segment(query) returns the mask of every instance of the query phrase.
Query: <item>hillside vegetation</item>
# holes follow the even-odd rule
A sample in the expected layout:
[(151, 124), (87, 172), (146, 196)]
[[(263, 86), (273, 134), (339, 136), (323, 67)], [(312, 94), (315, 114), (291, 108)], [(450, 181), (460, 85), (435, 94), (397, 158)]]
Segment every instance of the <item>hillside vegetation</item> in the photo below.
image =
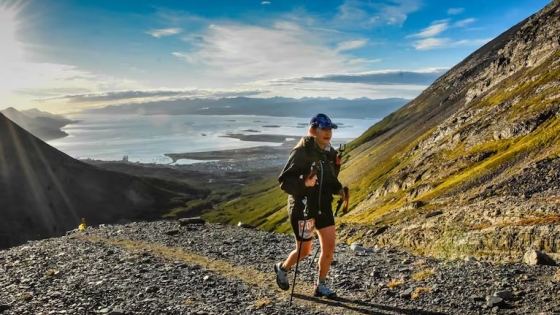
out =
[[(351, 213), (337, 221), (342, 227), (340, 236), (343, 240), (396, 245), (423, 254), (453, 258), (471, 256), (518, 260), (526, 248), (533, 247), (552, 253), (560, 253), (559, 203), (560, 181), (560, 42), (557, 35), (560, 30), (560, 5), (557, 0), (488, 43), (446, 73), (414, 100), (386, 117), (349, 144), (340, 179), (352, 192)], [(266, 230), (287, 231), (286, 195), (279, 190), (276, 178), (245, 188), (240, 199), (232, 201), (205, 215), (210, 220), (232, 223), (243, 221)]]

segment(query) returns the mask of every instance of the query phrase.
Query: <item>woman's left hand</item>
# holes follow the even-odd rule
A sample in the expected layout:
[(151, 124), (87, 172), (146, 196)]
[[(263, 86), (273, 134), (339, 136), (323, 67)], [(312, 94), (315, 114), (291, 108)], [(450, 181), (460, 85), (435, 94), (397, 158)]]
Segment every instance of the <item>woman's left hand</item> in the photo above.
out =
[(343, 209), (343, 213), (345, 213), (348, 211), (349, 195), (349, 191), (347, 187), (343, 187), (339, 192), (338, 194), (342, 197), (342, 201), (343, 199), (345, 203), (345, 205)]
[(343, 199), (344, 200), (348, 200), (349, 198), (349, 194), (348, 190), (343, 187), (339, 190), (338, 195), (340, 195)]

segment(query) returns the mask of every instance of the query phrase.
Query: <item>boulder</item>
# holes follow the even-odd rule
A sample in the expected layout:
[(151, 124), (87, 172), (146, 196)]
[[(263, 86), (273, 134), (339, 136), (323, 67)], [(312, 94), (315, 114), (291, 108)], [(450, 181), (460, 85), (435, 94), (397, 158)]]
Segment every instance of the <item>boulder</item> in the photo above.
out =
[(531, 249), (524, 254), (524, 262), (529, 265), (545, 265), (556, 266), (557, 264), (554, 260), (545, 253), (537, 250)]
[(190, 218), (182, 218), (178, 220), (180, 225), (180, 226), (193, 225), (205, 225), (205, 220), (199, 217), (192, 217)]

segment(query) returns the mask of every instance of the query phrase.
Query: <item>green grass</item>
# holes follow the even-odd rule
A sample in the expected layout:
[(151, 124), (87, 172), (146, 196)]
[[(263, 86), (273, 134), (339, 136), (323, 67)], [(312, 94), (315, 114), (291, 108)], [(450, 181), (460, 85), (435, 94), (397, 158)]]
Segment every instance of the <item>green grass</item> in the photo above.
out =
[(213, 205), (212, 203), (206, 200), (202, 200), (193, 200), (189, 201), (182, 207), (178, 207), (173, 209), (162, 217), (167, 218), (175, 218), (187, 216), (195, 216), (199, 214), (203, 211), (212, 209)]
[(427, 255), (448, 260), (452, 260), (461, 259), (475, 254), (476, 252), (475, 248), (471, 243), (469, 239), (469, 232), (466, 227), (458, 226), (449, 226), (444, 229), (440, 237), (436, 240), (424, 251)]
[[(488, 109), (499, 104), (513, 99), (518, 96), (523, 100), (527, 99), (533, 96), (536, 89), (541, 86), (547, 83), (557, 79), (560, 74), (560, 67), (550, 69), (549, 66), (550, 62), (543, 62), (540, 66), (529, 71), (523, 74), (521, 77), (513, 76), (500, 83), (501, 88), (500, 88), (494, 93), (483, 99), (472, 108), (475, 109)], [(509, 113), (518, 114), (523, 108), (524, 102), (522, 101), (515, 105)], [(560, 57), (560, 52), (556, 52), (553, 56), (549, 57), (549, 61)], [(531, 78), (538, 76), (538, 79), (532, 81)], [(513, 89), (509, 89), (509, 87), (514, 87)], [(512, 118), (511, 114), (508, 118)]]
[(550, 121), (542, 125), (532, 133), (522, 137), (499, 141), (484, 143), (469, 151), (492, 148), (498, 152), (483, 162), (448, 178), (429, 193), (421, 197), (424, 199), (432, 199), (461, 184), (478, 178), (494, 170), (508, 161), (514, 160), (516, 156), (538, 150), (542, 148), (554, 146), (558, 148), (560, 137), (560, 122), (559, 118), (555, 118)]
[(218, 222), (230, 224), (235, 224), (241, 222), (257, 226), (263, 229), (271, 231), (276, 229), (287, 219), (287, 211), (285, 211), (287, 200), (287, 195), (279, 189), (277, 178), (267, 179), (246, 187), (241, 190), (239, 198), (227, 202), (220, 205), (212, 211), (202, 215), (202, 217), (211, 222)]
[[(477, 181), (498, 176), (511, 176), (521, 166), (511, 163), (521, 158), (527, 159), (546, 154), (557, 157), (560, 153), (560, 117), (551, 117), (535, 130), (525, 135), (501, 140), (487, 139), (474, 146), (465, 141), (451, 144), (453, 135), (477, 126), (475, 130), (491, 127), (480, 125), (481, 121), (475, 121), (464, 125), (444, 138), (442, 142), (448, 144), (445, 150), (435, 151), (433, 155), (425, 156), (420, 166), (415, 164), (424, 152), (418, 147), (422, 141), (430, 138), (437, 129), (438, 125), (420, 124), (416, 120), (423, 120), (424, 110), (436, 116), (437, 104), (443, 95), (426, 94), (381, 120), (356, 139), (348, 144), (340, 177), (342, 183), (349, 186), (351, 194), (350, 210), (359, 209), (359, 214), (345, 216), (341, 221), (359, 224), (393, 224), (429, 210), (438, 197), (453, 195)], [(490, 95), (474, 100), (466, 110), (471, 112), (482, 109), (477, 115), (496, 115), (509, 123), (524, 122), (557, 105), (558, 100), (547, 100), (546, 95), (556, 93), (558, 89), (551, 88), (541, 93), (535, 92), (539, 87), (560, 77), (560, 67), (553, 68), (549, 67), (551, 61), (560, 57), (560, 51), (539, 67), (507, 79), (492, 90)], [(243, 188), (237, 192), (236, 199), (230, 197), (213, 210), (203, 215), (207, 220), (232, 224), (242, 221), (269, 231), (290, 232), (286, 211), (287, 195), (279, 189), (277, 179), (271, 178)], [(394, 192), (364, 204), (373, 192), (399, 177), (413, 174), (417, 176), (426, 171), (434, 172), (431, 178), (420, 180), (407, 189)], [(428, 192), (412, 200), (407, 200), (410, 191), (421, 186), (435, 187)], [(428, 204), (422, 208), (392, 213), (412, 201), (422, 201)], [(443, 253), (451, 251), (447, 243), (437, 243), (439, 255), (451, 256)], [(519, 97), (519, 102), (507, 109), (495, 107)], [(507, 172), (501, 173), (502, 165), (508, 165)], [(451, 237), (457, 230), (446, 233), (446, 238)], [(484, 159), (473, 159), (482, 155)], [(451, 93), (447, 89), (441, 93)], [(458, 94), (464, 94), (466, 88)]]

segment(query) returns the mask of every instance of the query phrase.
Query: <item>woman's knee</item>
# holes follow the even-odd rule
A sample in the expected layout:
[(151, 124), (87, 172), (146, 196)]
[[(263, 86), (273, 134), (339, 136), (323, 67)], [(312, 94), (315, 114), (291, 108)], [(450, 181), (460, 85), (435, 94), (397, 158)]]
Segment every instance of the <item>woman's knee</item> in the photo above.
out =
[(335, 231), (334, 227), (328, 227), (319, 231), (319, 237), (321, 245), (321, 247), (325, 249), (326, 250), (334, 250), (336, 239)]

